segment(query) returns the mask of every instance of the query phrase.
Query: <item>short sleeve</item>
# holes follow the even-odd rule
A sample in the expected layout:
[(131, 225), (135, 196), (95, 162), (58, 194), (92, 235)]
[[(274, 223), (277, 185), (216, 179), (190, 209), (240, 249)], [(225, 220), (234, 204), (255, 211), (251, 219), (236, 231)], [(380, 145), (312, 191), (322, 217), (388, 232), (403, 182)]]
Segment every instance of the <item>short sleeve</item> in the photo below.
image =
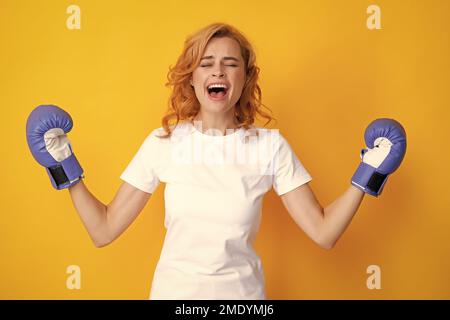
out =
[(273, 182), (273, 187), (276, 193), (280, 196), (312, 180), (312, 178), (300, 161), (285, 138), (280, 134), (278, 137), (275, 149), (273, 173), (274, 173)]
[(159, 138), (155, 136), (156, 130), (155, 130), (146, 138), (133, 158), (121, 175), (120, 178), (126, 182), (143, 191), (149, 193), (153, 193), (159, 184), (160, 182), (155, 170), (157, 165), (158, 154)]

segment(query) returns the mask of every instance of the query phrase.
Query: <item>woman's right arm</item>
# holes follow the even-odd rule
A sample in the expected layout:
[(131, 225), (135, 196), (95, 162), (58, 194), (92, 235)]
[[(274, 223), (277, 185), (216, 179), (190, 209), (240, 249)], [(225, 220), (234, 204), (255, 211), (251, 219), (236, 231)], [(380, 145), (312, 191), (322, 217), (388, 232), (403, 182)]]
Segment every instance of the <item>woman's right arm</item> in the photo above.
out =
[(69, 189), (74, 205), (82, 221), (94, 243), (98, 248), (110, 243), (115, 239), (132, 223), (142, 210), (152, 194), (140, 190), (125, 182), (120, 187), (112, 202), (106, 206), (92, 195), (82, 181), (83, 170), (72, 150), (67, 134), (73, 128), (73, 122), (71, 117), (66, 111), (55, 105), (40, 105), (33, 109), (27, 119), (26, 130), (27, 143), (33, 156), (38, 163), (45, 167), (53, 187), (58, 190)]
[(74, 205), (83, 223), (96, 247), (102, 247), (107, 245), (113, 241), (124, 232), (127, 228), (136, 218), (142, 210), (148, 201), (151, 195), (125, 182), (120, 187), (114, 198), (110, 204), (106, 205), (97, 199), (87, 188), (83, 181), (80, 182), (70, 187), (69, 190)]

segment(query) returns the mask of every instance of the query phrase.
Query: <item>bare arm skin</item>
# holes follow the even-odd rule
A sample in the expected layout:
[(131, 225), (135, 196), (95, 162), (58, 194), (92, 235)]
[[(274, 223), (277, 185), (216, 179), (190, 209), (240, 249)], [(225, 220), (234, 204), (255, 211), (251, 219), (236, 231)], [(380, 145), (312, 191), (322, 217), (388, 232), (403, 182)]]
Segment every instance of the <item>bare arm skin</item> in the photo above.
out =
[(364, 197), (365, 193), (352, 185), (337, 199), (324, 209), (320, 205), (308, 183), (280, 196), (285, 207), (299, 227), (314, 241), (323, 248), (328, 250), (332, 248), (350, 223), (353, 217), (356, 213)]
[(145, 206), (151, 195), (125, 182), (121, 185), (112, 201), (107, 206), (98, 200), (87, 188), (83, 181), (69, 188), (69, 191), (74, 205), (95, 246), (100, 247), (108, 245), (123, 233), (136, 218)]

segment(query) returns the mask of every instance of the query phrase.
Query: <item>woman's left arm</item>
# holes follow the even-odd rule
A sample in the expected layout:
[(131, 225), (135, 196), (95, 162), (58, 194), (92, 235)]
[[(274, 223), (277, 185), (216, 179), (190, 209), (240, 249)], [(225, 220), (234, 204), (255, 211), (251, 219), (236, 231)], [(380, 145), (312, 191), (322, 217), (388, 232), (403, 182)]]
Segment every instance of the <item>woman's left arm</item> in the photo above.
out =
[(323, 248), (328, 249), (332, 248), (348, 226), (360, 205), (365, 193), (378, 197), (382, 191), (389, 175), (393, 173), (400, 165), (406, 153), (406, 132), (400, 123), (393, 119), (385, 118), (375, 119), (367, 128), (364, 135), (367, 148), (361, 151), (361, 162), (352, 178), (350, 187), (324, 210), (317, 200), (308, 183), (281, 195), (282, 201), (284, 205), (297, 224), (304, 230), (307, 235)]
[(337, 199), (324, 209), (322, 207), (317, 200), (310, 186), (307, 183), (295, 189), (280, 196), (283, 204), (294, 220), (304, 231), (310, 238), (323, 248), (328, 250), (332, 248), (350, 223), (353, 217), (356, 213), (362, 201), (365, 194), (364, 192), (352, 185)]

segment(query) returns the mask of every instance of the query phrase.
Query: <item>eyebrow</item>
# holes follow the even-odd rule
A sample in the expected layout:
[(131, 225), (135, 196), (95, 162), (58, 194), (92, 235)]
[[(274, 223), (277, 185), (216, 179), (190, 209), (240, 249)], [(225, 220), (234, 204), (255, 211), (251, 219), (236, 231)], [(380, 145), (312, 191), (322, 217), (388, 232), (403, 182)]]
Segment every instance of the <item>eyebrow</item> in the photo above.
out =
[[(236, 58), (231, 56), (225, 56), (227, 57), (223, 57), (222, 60), (232, 60), (238, 62), (239, 62), (239, 59)], [(201, 58), (201, 60), (212, 59), (215, 57), (213, 56), (209, 55), (211, 56), (205, 56)]]

